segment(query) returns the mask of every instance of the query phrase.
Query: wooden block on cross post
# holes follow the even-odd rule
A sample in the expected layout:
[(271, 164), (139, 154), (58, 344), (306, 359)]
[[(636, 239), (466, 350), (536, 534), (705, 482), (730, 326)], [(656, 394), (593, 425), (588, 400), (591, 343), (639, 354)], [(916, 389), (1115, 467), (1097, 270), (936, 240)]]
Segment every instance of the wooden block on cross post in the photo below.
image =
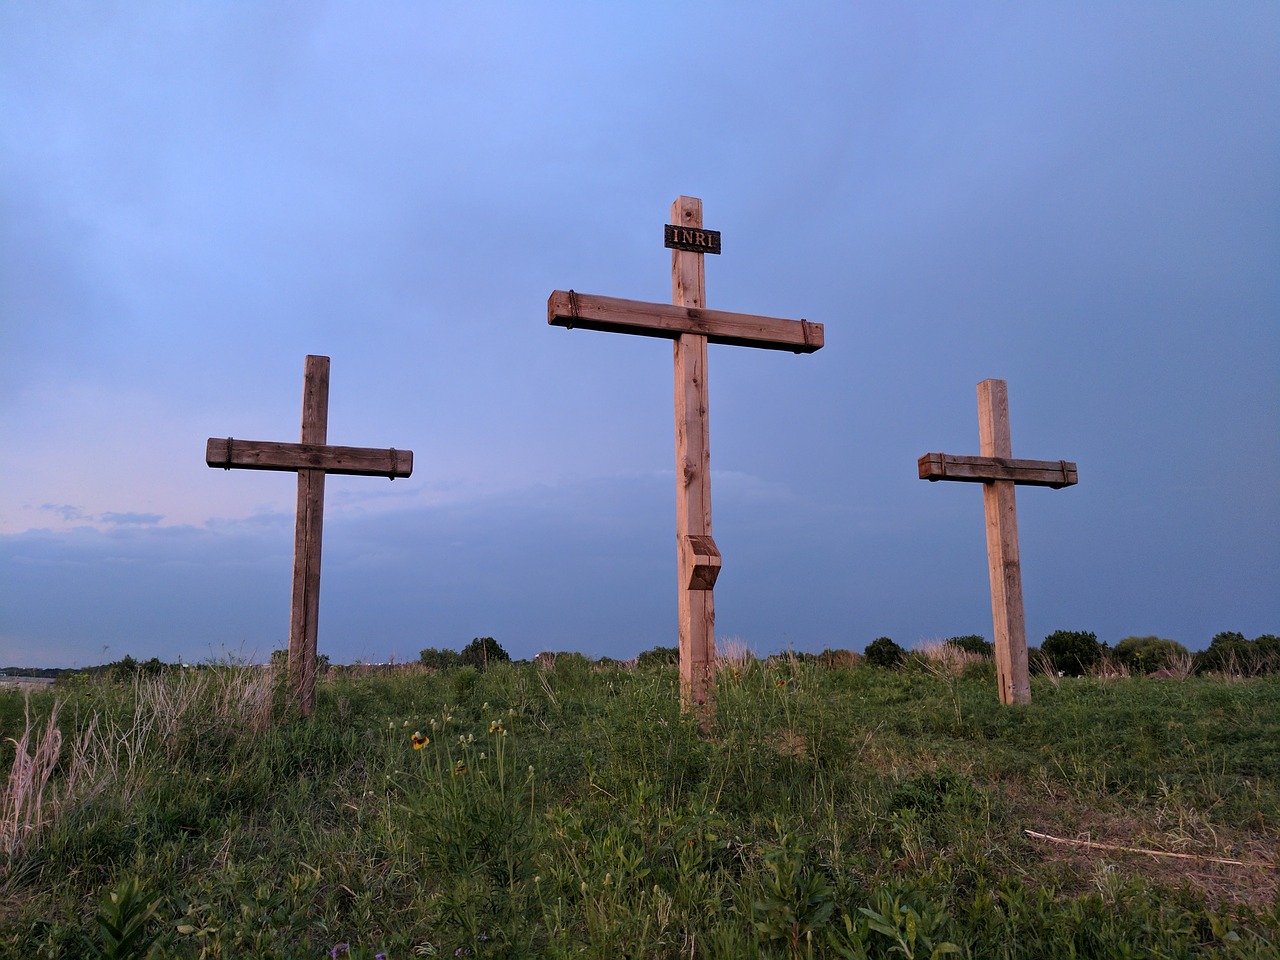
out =
[(709, 591), (713, 589), (721, 568), (721, 556), (712, 536), (681, 536), (682, 562), (683, 568), (688, 571), (689, 577), (686, 587), (689, 590), (700, 590)]
[(212, 468), (297, 472), (298, 486), (288, 664), (291, 698), (303, 716), (310, 715), (314, 707), (325, 476), (329, 474), (362, 476), (409, 477), (413, 469), (413, 452), (406, 450), (331, 446), (326, 443), (330, 358), (321, 356), (305, 357), (301, 440), (298, 444), (209, 437), (206, 447), (206, 464)]
[(1077, 464), (1069, 461), (1013, 460), (1006, 381), (988, 378), (977, 385), (981, 456), (959, 456), (931, 452), (918, 458), (918, 478), (931, 481), (979, 482), (983, 485), (996, 666), (1000, 701), (1005, 704), (1030, 703), (1030, 684), (1017, 531), (1015, 485), (1045, 486), (1057, 489), (1078, 483)]
[(713, 589), (721, 568), (721, 556), (712, 536), (708, 423), (707, 343), (714, 343), (811, 354), (824, 346), (823, 324), (706, 309), (704, 255), (721, 253), (720, 233), (703, 227), (701, 199), (681, 196), (671, 206), (672, 223), (664, 226), (664, 245), (672, 250), (672, 304), (668, 305), (559, 290), (551, 292), (547, 309), (549, 325), (671, 339), (673, 345), (676, 478), (678, 618), (682, 704), (701, 710), (704, 721), (711, 715), (710, 686), (715, 657)]

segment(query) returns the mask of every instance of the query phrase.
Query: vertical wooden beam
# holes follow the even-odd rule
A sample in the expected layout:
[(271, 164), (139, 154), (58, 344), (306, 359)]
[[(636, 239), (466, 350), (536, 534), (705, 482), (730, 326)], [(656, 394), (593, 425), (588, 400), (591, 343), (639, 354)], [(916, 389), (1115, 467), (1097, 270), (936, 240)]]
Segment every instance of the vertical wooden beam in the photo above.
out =
[[(993, 618), (995, 655), (1000, 701), (1005, 704), (1025, 704), (1031, 702), (1015, 502), (1015, 483), (1011, 480), (993, 480), (984, 483), (984, 504)], [(1012, 452), (1006, 381), (988, 378), (977, 385), (979, 416), (980, 450), (981, 456), (1011, 459)]]
[[(299, 469), (298, 474), (298, 489), (289, 649), (289, 674), (291, 695), (302, 715), (309, 716), (314, 708), (317, 655), (317, 643), (325, 473), (324, 469)], [(305, 360), (301, 431), (301, 443), (326, 445), (330, 361), (328, 357), (308, 355)]]
[[(709, 709), (710, 681), (715, 655), (713, 590), (690, 588), (692, 551), (686, 549), (687, 537), (711, 537), (711, 505), (707, 368), (707, 337), (686, 332), (673, 341), (676, 460), (679, 649), (682, 699), (686, 706)], [(672, 250), (672, 301), (677, 306), (705, 308), (704, 258), (702, 253)], [(671, 224), (702, 228), (702, 200), (681, 196), (671, 206)]]

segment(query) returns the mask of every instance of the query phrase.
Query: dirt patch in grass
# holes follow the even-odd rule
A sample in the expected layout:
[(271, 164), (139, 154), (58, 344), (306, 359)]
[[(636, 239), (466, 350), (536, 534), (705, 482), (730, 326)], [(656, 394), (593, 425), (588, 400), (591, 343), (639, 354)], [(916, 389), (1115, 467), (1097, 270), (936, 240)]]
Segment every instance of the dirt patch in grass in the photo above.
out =
[(1280, 889), (1280, 866), (1277, 862), (1277, 838), (1241, 830), (1217, 828), (1209, 835), (1193, 837), (1180, 830), (1163, 829), (1152, 819), (1143, 819), (1131, 813), (1110, 815), (1094, 809), (1068, 828), (1054, 811), (1045, 811), (1038, 824), (1029, 824), (1023, 829), (1031, 850), (1037, 851), (1042, 863), (1061, 865), (1106, 895), (1110, 883), (1137, 877), (1153, 885), (1173, 889), (1189, 886), (1216, 906), (1241, 905), (1259, 909), (1275, 903)]

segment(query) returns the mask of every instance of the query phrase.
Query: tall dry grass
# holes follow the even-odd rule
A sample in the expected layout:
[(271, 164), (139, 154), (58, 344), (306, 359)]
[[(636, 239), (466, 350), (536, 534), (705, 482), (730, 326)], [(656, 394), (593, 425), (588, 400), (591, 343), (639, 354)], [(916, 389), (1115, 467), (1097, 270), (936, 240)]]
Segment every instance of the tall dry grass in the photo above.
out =
[(1164, 669), (1172, 677), (1180, 681), (1185, 681), (1195, 674), (1195, 661), (1193, 653), (1187, 652), (1171, 656)]
[(24, 703), (24, 728), (20, 738), (6, 738), (5, 742), (14, 745), (15, 756), (3, 789), (0, 793), (0, 877), (4, 876), (14, 859), (37, 841), (42, 830), (72, 803), (86, 793), (86, 787), (95, 781), (95, 751), (91, 748), (97, 728), (96, 717), (90, 720), (80, 735), (73, 740), (70, 757), (60, 777), (51, 784), (63, 748), (63, 735), (58, 722), (62, 704), (56, 700), (44, 725), (32, 717), (29, 696)]
[(0, 795), (0, 876), (4, 876), (17, 857), (37, 844), (42, 831), (78, 804), (84, 803), (111, 784), (128, 796), (146, 765), (172, 757), (187, 728), (219, 729), (232, 734), (256, 736), (268, 729), (273, 717), (273, 674), (269, 668), (244, 667), (175, 672), (161, 677), (135, 677), (132, 686), (132, 712), (116, 716), (91, 714), (71, 741), (69, 755), (63, 759), (64, 738), (59, 721), (65, 703), (55, 699), (45, 720), (33, 716), (29, 697), (25, 703), (22, 735), (3, 741), (13, 745), (16, 754)]
[(756, 657), (754, 653), (740, 637), (723, 637), (716, 640), (715, 667), (717, 671), (729, 670), (741, 673), (755, 661)]
[(986, 659), (979, 654), (964, 650), (941, 639), (921, 640), (914, 648), (914, 652), (920, 656), (925, 667), (931, 672), (938, 674), (945, 673), (956, 676), (962, 674), (968, 665), (980, 662)]
[(13, 744), (16, 753), (0, 802), (0, 870), (43, 825), (45, 817), (45, 791), (61, 751), (62, 735), (57, 725), (57, 703), (41, 734), (31, 720), (29, 697), (24, 708), (24, 729), (20, 739), (6, 738), (5, 742)]
[(1131, 675), (1131, 671), (1128, 665), (1116, 659), (1108, 653), (1104, 652), (1099, 661), (1088, 668), (1088, 676), (1099, 679), (1128, 679)]

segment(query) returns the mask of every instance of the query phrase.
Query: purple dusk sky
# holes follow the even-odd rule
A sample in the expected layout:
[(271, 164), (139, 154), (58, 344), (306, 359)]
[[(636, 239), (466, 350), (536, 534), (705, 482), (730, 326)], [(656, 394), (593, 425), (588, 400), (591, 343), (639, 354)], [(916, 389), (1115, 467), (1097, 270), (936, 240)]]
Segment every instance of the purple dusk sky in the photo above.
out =
[(412, 479), (329, 478), (319, 648), (337, 661), (384, 661), (492, 635), (516, 658), (551, 649), (621, 657), (676, 642), (671, 346), (663, 341), (547, 326), (545, 301), (554, 288), (661, 302), (671, 297), (662, 227), (676, 195), (699, 196), (724, 253), (706, 260), (709, 307), (824, 323), (827, 346), (812, 356), (712, 345), (709, 368), (715, 535), (725, 562), (716, 590), (717, 633), (763, 653), (992, 633), (979, 488), (919, 481), (915, 462), (924, 452), (978, 453), (975, 384), (992, 376), (1009, 382), (1014, 457), (1077, 461), (1078, 487), (1017, 491), (1028, 636), (1033, 645), (1055, 629), (1092, 630), (1104, 641), (1154, 633), (1200, 649), (1216, 632), (1280, 633), (1280, 5), (1273, 3), (686, 4), (10, 3), (0, 14), (0, 665), (84, 665), (121, 658), (264, 657), (287, 641), (295, 485), (293, 475), (208, 469), (202, 456), (208, 436), (296, 441), (304, 355), (331, 356), (330, 443), (414, 450)]

